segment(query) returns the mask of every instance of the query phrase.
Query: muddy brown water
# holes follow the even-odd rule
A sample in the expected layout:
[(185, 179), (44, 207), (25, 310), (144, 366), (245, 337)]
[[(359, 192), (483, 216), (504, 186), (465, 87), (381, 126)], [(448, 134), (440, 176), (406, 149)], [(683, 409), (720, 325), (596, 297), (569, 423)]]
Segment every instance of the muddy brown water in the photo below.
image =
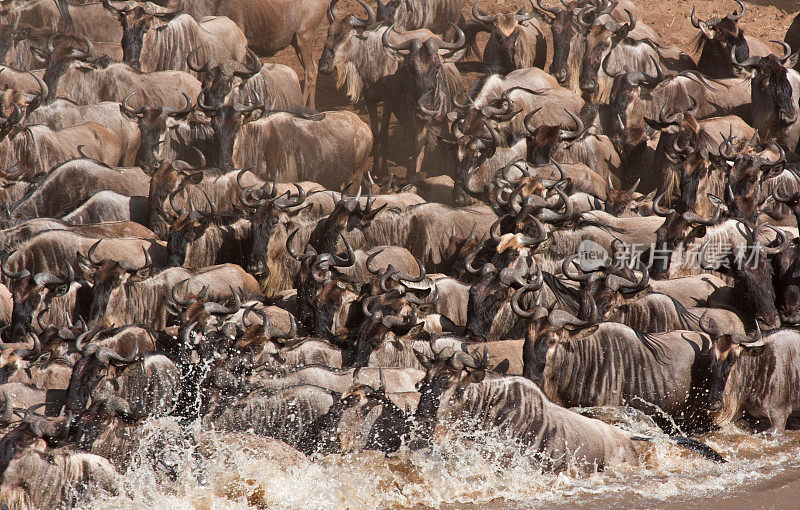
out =
[(402, 450), (389, 456), (373, 452), (329, 456), (310, 462), (302, 458), (275, 457), (253, 436), (251, 446), (242, 446), (241, 436), (233, 443), (225, 433), (194, 431), (205, 436), (207, 459), (197, 462), (192, 449), (162, 448), (179, 467), (177, 480), (165, 481), (162, 473), (155, 473), (149, 462), (134, 462), (132, 467), (121, 475), (121, 494), (97, 498), (81, 508), (222, 509), (381, 509), (394, 508), (491, 509), (584, 509), (607, 508), (684, 510), (691, 507), (707, 510), (760, 509), (800, 509), (800, 431), (778, 436), (745, 433), (733, 427), (701, 438), (729, 461), (718, 465), (659, 438), (651, 443), (637, 443), (642, 466), (619, 466), (591, 475), (542, 473), (532, 460), (506, 441), (495, 437), (483, 437), (478, 444), (459, 439), (436, 444), (432, 450), (413, 452)]

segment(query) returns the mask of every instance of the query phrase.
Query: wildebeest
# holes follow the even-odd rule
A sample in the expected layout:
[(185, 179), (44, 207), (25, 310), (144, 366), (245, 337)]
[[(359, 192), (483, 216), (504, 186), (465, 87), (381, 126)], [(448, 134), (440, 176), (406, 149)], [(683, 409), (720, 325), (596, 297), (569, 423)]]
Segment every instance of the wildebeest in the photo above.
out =
[(764, 138), (776, 138), (779, 143), (790, 150), (795, 150), (800, 139), (800, 125), (797, 121), (800, 110), (800, 74), (793, 69), (798, 61), (798, 53), (792, 54), (788, 44), (780, 42), (786, 52), (781, 56), (771, 55), (764, 57), (750, 57), (742, 62), (732, 50), (730, 56), (735, 71), (740, 76), (751, 78), (752, 124)]
[[(428, 136), (433, 124), (440, 123), (453, 106), (463, 92), (463, 85), (459, 72), (448, 60), (448, 54), (451, 58), (465, 46), (465, 36), (462, 30), (457, 30), (459, 36), (455, 42), (446, 42), (436, 37), (429, 38), (424, 41), (414, 38), (399, 44), (392, 43), (388, 37), (395, 27), (392, 25), (380, 38), (385, 49), (395, 58), (402, 61), (402, 66), (384, 83), (389, 89), (385, 98), (383, 131), (387, 133), (390, 116), (394, 114), (403, 127), (409, 146), (414, 147), (407, 167), (413, 175), (421, 170), (426, 148), (429, 144)], [(382, 168), (386, 169), (386, 152), (385, 135), (381, 134), (381, 142), (383, 163)], [(445, 52), (444, 58), (439, 52)]]
[(714, 17), (704, 21), (698, 19), (695, 15), (695, 7), (693, 7), (690, 18), (692, 25), (701, 30), (697, 35), (697, 49), (701, 52), (697, 65), (700, 72), (712, 78), (730, 78), (735, 76), (735, 69), (730, 63), (730, 56), (733, 51), (738, 60), (745, 60), (751, 57), (765, 56), (769, 54), (769, 49), (764, 43), (752, 37), (745, 35), (742, 29), (738, 26), (738, 22), (746, 13), (745, 3), (740, 0), (733, 0), (738, 4), (740, 11), (729, 14), (722, 18)]
[[(800, 14), (794, 18), (794, 19), (787, 32), (784, 40), (788, 43), (794, 52), (800, 51)], [(797, 63), (795, 66), (795, 70), (799, 69), (798, 68)]]
[(285, 112), (270, 112), (260, 119), (244, 124), (241, 131), (235, 138), (228, 141), (231, 145), (231, 161), (238, 168), (253, 165), (255, 174), (265, 180), (272, 180), (276, 177), (279, 182), (315, 181), (327, 189), (339, 189), (348, 183), (360, 183), (365, 163), (372, 149), (372, 135), (368, 126), (353, 113), (346, 111), (331, 111), (308, 117)]
[[(642, 409), (645, 413), (663, 412), (680, 419), (689, 427), (709, 426), (712, 417), (707, 413), (721, 409), (723, 392), (728, 376), (741, 350), (749, 347), (743, 338), (724, 330), (711, 339), (701, 333), (678, 330), (662, 334), (647, 334), (610, 321), (593, 326), (591, 322), (583, 322), (565, 312), (554, 312), (531, 326), (526, 336), (523, 358), (525, 364), (524, 375), (538, 384), (553, 401), (567, 407), (605, 405), (627, 405)], [(603, 368), (592, 371), (590, 366)]]
[(765, 418), (769, 420), (770, 430), (774, 432), (784, 432), (788, 418), (800, 408), (797, 394), (794, 390), (798, 375), (797, 332), (792, 330), (780, 330), (762, 337), (759, 331), (752, 339), (751, 347), (755, 356), (741, 356), (731, 371), (724, 395), (724, 407), (718, 420), (722, 423), (738, 418), (745, 413), (755, 418)]
[(483, 59), (485, 63), (499, 67), (505, 73), (518, 69), (533, 67), (543, 68), (546, 60), (547, 48), (544, 36), (535, 17), (535, 9), (531, 0), (531, 7), (529, 13), (523, 8), (517, 12), (503, 13), (488, 15), (478, 8), (479, 0), (473, 4), (472, 13), (479, 25), (478, 30), (485, 30), (491, 34), (483, 53)]
[(430, 441), (439, 428), (468, 432), (484, 430), (500, 432), (518, 440), (521, 448), (532, 453), (546, 469), (562, 471), (571, 465), (581, 470), (590, 471), (623, 463), (638, 465), (638, 458), (630, 438), (620, 430), (593, 419), (586, 418), (552, 403), (534, 383), (521, 377), (500, 377), (488, 372), (488, 359), (477, 360), (468, 354), (459, 351), (437, 361), (423, 360), (428, 368), (419, 389), (421, 397), (415, 416), (417, 424), (416, 440)]
[(55, 36), (48, 41), (48, 46), (42, 58), (47, 60), (47, 67), (43, 79), (49, 89), (48, 102), (58, 97), (64, 97), (72, 100), (79, 104), (91, 104), (107, 101), (120, 102), (132, 92), (136, 92), (136, 101), (139, 105), (158, 106), (168, 106), (178, 109), (185, 106), (185, 97), (197, 97), (200, 91), (200, 82), (188, 73), (177, 71), (162, 71), (151, 73), (143, 73), (123, 63), (110, 63), (92, 57), (93, 47), (91, 41), (84, 39), (86, 50), (76, 49), (75, 41), (66, 40), (62, 37)]
[(290, 45), (295, 49), (304, 71), (304, 87), (303, 94), (305, 105), (310, 108), (315, 108), (315, 92), (317, 69), (312, 57), (312, 51), (316, 33), (323, 20), (323, 15), (327, 15), (329, 21), (334, 17), (336, 0), (313, 0), (299, 4), (286, 0), (236, 0), (232, 1), (204, 0), (187, 4), (186, 12), (199, 21), (206, 16), (225, 16), (238, 25), (244, 33), (251, 48), (260, 56), (269, 57)]
[(135, 68), (145, 72), (169, 70), (191, 71), (184, 56), (195, 50), (200, 59), (219, 61), (229, 60), (243, 62), (245, 58), (247, 41), (241, 29), (232, 21), (224, 17), (212, 17), (197, 21), (189, 15), (181, 15), (183, 4), (182, 0), (175, 8), (159, 8), (152, 3), (118, 8), (112, 4), (110, 0), (103, 0), (102, 5), (116, 16), (122, 27), (122, 39), (123, 61)]
[(51, 169), (40, 185), (33, 189), (20, 200), (10, 205), (6, 214), (1, 220), (9, 225), (40, 216), (56, 216), (61, 212), (80, 205), (100, 190), (110, 190), (126, 196), (147, 196), (150, 178), (138, 167), (122, 168), (113, 168), (88, 158), (78, 158), (63, 163)]

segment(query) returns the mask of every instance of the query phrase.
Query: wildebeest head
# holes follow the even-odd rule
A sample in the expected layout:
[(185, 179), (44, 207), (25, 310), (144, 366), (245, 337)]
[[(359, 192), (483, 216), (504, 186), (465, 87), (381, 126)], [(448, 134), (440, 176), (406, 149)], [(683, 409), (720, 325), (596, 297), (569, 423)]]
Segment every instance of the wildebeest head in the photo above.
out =
[(731, 370), (741, 356), (757, 356), (763, 352), (764, 343), (758, 324), (752, 336), (733, 333), (726, 324), (720, 324), (706, 313), (701, 316), (699, 323), (702, 330), (709, 336), (711, 341), (710, 345), (706, 346), (704, 337), (703, 347), (700, 351), (695, 353), (695, 361), (692, 367), (692, 378), (689, 398), (700, 410), (714, 412), (722, 409), (724, 389)]
[[(298, 191), (298, 195), (291, 195), (288, 191), (281, 196), (277, 196), (277, 182), (265, 183), (260, 189), (253, 189), (249, 187), (242, 188), (240, 195), (240, 201), (245, 208), (253, 212), (251, 218), (252, 230), (251, 228), (252, 248), (246, 268), (250, 273), (258, 277), (265, 277), (269, 276), (268, 258), (269, 244), (272, 239), (278, 225), (282, 220), (286, 220), (297, 215), (304, 209), (302, 205), (306, 198), (306, 193), (300, 185), (294, 184)], [(245, 171), (239, 172), (239, 177)]]
[(440, 254), (442, 262), (440, 265), (441, 272), (460, 279), (466, 276), (465, 259), (478, 245), (480, 241), (476, 238), (475, 233), (476, 224), (474, 223), (468, 235), (464, 237), (457, 235), (456, 230), (454, 225), (446, 248)]
[(617, 265), (607, 265), (591, 271), (577, 273), (572, 271), (572, 262), (579, 257), (577, 253), (566, 258), (562, 263), (562, 273), (566, 278), (581, 283), (580, 302), (578, 313), (578, 318), (586, 318), (595, 312), (602, 321), (618, 307), (636, 300), (649, 289), (649, 272), (646, 266), (641, 260), (637, 260), (637, 268), (641, 273), (641, 277), (637, 277), (629, 267)]
[(122, 39), (123, 61), (136, 69), (140, 69), (141, 64), (140, 60), (143, 46), (144, 36), (151, 28), (156, 19), (168, 21), (183, 12), (183, 0), (179, 0), (178, 5), (173, 8), (162, 8), (150, 2), (142, 4), (129, 5), (119, 8), (114, 6), (110, 0), (102, 0), (102, 5), (117, 17), (122, 27), (123, 33)]
[(762, 181), (782, 173), (785, 160), (785, 154), (782, 147), (777, 145), (778, 156), (776, 160), (771, 160), (764, 156), (764, 152), (758, 153), (751, 147), (748, 151), (736, 154), (732, 152), (732, 138), (726, 138), (720, 146), (719, 151), (720, 155), (730, 166), (725, 193), (726, 204), (729, 209), (730, 216), (734, 218), (754, 222), (759, 212), (759, 208), (767, 197), (761, 195)]
[[(46, 64), (43, 79), (49, 90), (45, 103), (55, 100), (58, 83), (60, 78), (70, 65), (75, 61), (92, 62), (93, 45), (91, 41), (81, 34), (80, 38), (75, 36), (62, 34), (54, 34), (48, 39), (46, 51), (32, 46), (31, 51), (36, 59)], [(81, 45), (85, 46), (86, 50), (78, 49)]]
[(401, 336), (409, 332), (418, 322), (418, 306), (427, 304), (436, 298), (435, 284), (426, 290), (431, 297), (424, 299), (418, 298), (411, 290), (401, 286), (382, 294), (368, 297), (363, 300), (361, 308), (363, 319), (358, 329), (355, 345), (354, 365), (357, 369), (366, 366), (373, 351), (380, 347), (390, 333)]
[(489, 356), (488, 349), (484, 347), (482, 356), (472, 355), (462, 351), (453, 352), (450, 348), (436, 354), (434, 359), (415, 349), (414, 352), (419, 362), (426, 370), (425, 377), (416, 385), (420, 394), (420, 398), (415, 417), (417, 428), (416, 440), (425, 442), (432, 438), (436, 424), (439, 406), (444, 395), (453, 391), (455, 397), (459, 396), (469, 384), (480, 383), (484, 379), (489, 368)]
[(474, 189), (470, 181), (473, 175), (477, 172), (481, 165), (494, 155), (497, 148), (503, 145), (503, 141), (499, 133), (492, 125), (485, 121), (483, 123), (490, 134), (490, 138), (486, 138), (477, 133), (463, 134), (459, 125), (461, 119), (456, 119), (450, 127), (455, 140), (453, 144), (456, 148), (456, 173), (457, 179), (454, 188), (454, 198), (457, 204), (463, 206), (468, 204), (469, 196), (484, 198), (484, 189)]
[[(206, 100), (207, 89), (203, 88), (200, 93), (197, 100), (197, 106), (207, 115), (211, 118), (211, 124), (217, 146), (216, 157), (215, 165), (223, 170), (233, 168), (233, 151), (235, 139), (243, 124), (257, 120), (268, 110), (256, 93), (254, 102), (246, 105), (240, 103), (216, 105)], [(253, 112), (260, 111), (258, 115)]]
[(589, 295), (588, 300), (590, 309), (587, 319), (583, 320), (564, 310), (555, 310), (548, 313), (546, 309), (539, 307), (528, 312), (533, 318), (529, 324), (525, 336), (523, 347), (523, 376), (529, 379), (541, 387), (545, 386), (544, 374), (548, 359), (559, 346), (584, 338), (594, 333), (597, 328), (598, 311), (593, 298)]
[(123, 367), (135, 361), (139, 355), (139, 346), (137, 342), (129, 356), (124, 357), (111, 348), (91, 342), (106, 330), (100, 329), (93, 329), (82, 334), (76, 339), (75, 348), (81, 354), (81, 358), (74, 366), (67, 391), (65, 402), (66, 411), (78, 414), (82, 412), (95, 389), (106, 379), (115, 375), (118, 367)]
[[(651, 275), (656, 278), (667, 278), (669, 274), (669, 269), (672, 253), (682, 247), (686, 248), (695, 240), (705, 236), (707, 227), (714, 225), (718, 222), (721, 216), (721, 204), (718, 203), (716, 211), (711, 219), (704, 219), (692, 211), (686, 211), (681, 215), (674, 209), (665, 210), (661, 208), (660, 203), (666, 193), (656, 196), (653, 202), (653, 213), (665, 218), (664, 223), (656, 230), (656, 242), (653, 247), (662, 255), (657, 257), (655, 253), (650, 253), (651, 264), (650, 269)], [(646, 257), (647, 253), (642, 256)]]
[(13, 304), (11, 322), (4, 335), (5, 339), (12, 342), (22, 341), (28, 333), (32, 332), (32, 323), (35, 311), (40, 313), (53, 298), (66, 294), (75, 280), (75, 274), (71, 264), (62, 255), (61, 260), (67, 272), (66, 276), (55, 275), (48, 272), (39, 273), (34, 276), (24, 269), (17, 272), (9, 272), (4, 262), (2, 266), (2, 274), (11, 280), (9, 288), (13, 296)]
[(586, 131), (583, 121), (579, 117), (569, 110), (565, 108), (565, 112), (572, 118), (575, 123), (575, 129), (569, 129), (559, 126), (541, 125), (537, 127), (532, 122), (536, 110), (532, 111), (525, 117), (524, 125), (529, 134), (528, 152), (527, 160), (535, 165), (543, 165), (550, 162), (557, 149), (564, 143), (568, 143), (579, 139)]
[(256, 54), (248, 47), (247, 52), (247, 59), (245, 64), (235, 61), (228, 60), (220, 62), (206, 61), (202, 66), (197, 63), (199, 47), (191, 51), (187, 56), (187, 66), (193, 71), (202, 75), (201, 84), (205, 94), (205, 99), (208, 105), (215, 106), (221, 106), (232, 89), (237, 78), (243, 83), (259, 73), (262, 68), (262, 63)]
[(211, 225), (218, 224), (226, 220), (230, 221), (231, 214), (226, 218), (218, 214), (216, 206), (206, 192), (202, 190), (209, 207), (209, 211), (195, 210), (191, 203), (189, 212), (173, 205), (174, 212), (178, 215), (170, 224), (167, 236), (167, 250), (168, 256), (167, 267), (181, 267), (185, 262), (189, 244), (198, 240), (207, 230)]
[(542, 241), (533, 239), (523, 234), (506, 234), (501, 237), (493, 260), (477, 270), (472, 267), (472, 261), (482, 245), (468, 257), (466, 264), (467, 271), (480, 275), (470, 289), (467, 310), (468, 321), (467, 326), (472, 333), (487, 340), (503, 338), (514, 328), (518, 321), (519, 301), (525, 293), (538, 291), (543, 283), (543, 273), (533, 257), (531, 250)]
[(798, 63), (798, 53), (791, 54), (791, 49), (787, 43), (779, 41), (784, 49), (784, 55), (778, 56), (771, 54), (766, 57), (751, 57), (741, 62), (731, 50), (730, 57), (736, 75), (751, 78), (751, 98), (754, 112), (771, 120), (779, 126), (788, 126), (795, 123), (798, 117), (798, 108), (797, 101), (793, 100), (793, 91), (788, 72)]
[[(466, 45), (466, 38), (464, 32), (453, 24), (458, 34), (458, 38), (455, 42), (449, 43), (435, 37), (431, 37), (424, 42), (416, 38), (409, 39), (403, 43), (395, 45), (389, 41), (389, 36), (397, 23), (395, 22), (382, 34), (382, 43), (385, 49), (391, 50), (391, 55), (395, 58), (403, 60), (403, 66), (409, 74), (411, 90), (406, 91), (407, 96), (414, 101), (416, 117), (428, 121), (445, 115), (451, 108), (451, 99), (443, 66), (444, 61), (450, 59)], [(444, 56), (438, 52), (444, 52)]]
[(159, 238), (163, 239), (167, 238), (168, 225), (178, 213), (173, 207), (174, 196), (179, 193), (186, 195), (186, 185), (198, 185), (203, 179), (203, 171), (192, 171), (192, 167), (188, 163), (178, 160), (179, 161), (161, 163), (151, 177), (148, 201), (148, 222), (151, 229)]
[[(626, 10), (630, 23), (621, 24), (611, 19), (601, 24), (596, 24), (589, 29), (586, 41), (586, 48), (579, 81), (581, 91), (586, 95), (591, 95), (597, 92), (599, 88), (599, 75), (604, 58), (622, 41), (626, 38), (636, 25), (636, 18), (630, 11)], [(579, 23), (584, 23), (579, 19)]]
[(140, 134), (140, 146), (136, 158), (147, 165), (156, 165), (158, 158), (159, 146), (164, 143), (167, 130), (175, 120), (185, 120), (193, 110), (192, 100), (183, 92), (186, 106), (180, 109), (162, 106), (156, 107), (143, 105), (136, 109), (131, 108), (128, 102), (135, 93), (135, 91), (125, 97), (120, 105), (120, 110), (124, 115), (137, 123)]
[(111, 430), (120, 434), (127, 423), (134, 423), (145, 416), (137, 416), (129, 402), (124, 398), (108, 393), (104, 393), (94, 397), (90, 406), (82, 413), (70, 432), (70, 440), (88, 450), (91, 449), (92, 443)]
[[(759, 224), (752, 228), (747, 223), (741, 223), (747, 244), (743, 249), (730, 249), (730, 253), (713, 253), (708, 251), (709, 240), (703, 245), (698, 255), (698, 261), (701, 267), (714, 267), (707, 260), (707, 254), (711, 253), (719, 260), (724, 260), (729, 272), (734, 278), (733, 291), (731, 297), (732, 304), (739, 310), (752, 316), (759, 327), (767, 331), (779, 329), (781, 322), (776, 306), (776, 298), (773, 280), (773, 270), (770, 257), (780, 253), (788, 247), (789, 241), (786, 232), (770, 225)], [(777, 235), (776, 246), (767, 246), (760, 241), (759, 234), (764, 229), (773, 230)]]
[(353, 39), (359, 37), (366, 29), (374, 27), (376, 19), (375, 11), (363, 0), (355, 0), (365, 9), (367, 16), (366, 20), (359, 18), (353, 14), (348, 15), (341, 19), (334, 20), (329, 26), (327, 37), (319, 63), (319, 72), (327, 75), (337, 70), (337, 87), (341, 86), (346, 78), (346, 70), (341, 68), (341, 60), (347, 58), (356, 50), (352, 45)]
[[(288, 237), (286, 243), (287, 253), (300, 262), (300, 268), (295, 278), (295, 285), (298, 297), (298, 315), (302, 323), (308, 331), (316, 331), (321, 332), (321, 336), (326, 337), (332, 332), (331, 327), (334, 335), (338, 334), (335, 319), (336, 311), (341, 308), (343, 297), (350, 292), (346, 284), (349, 280), (340, 270), (351, 267), (355, 264), (355, 254), (350, 244), (343, 234), (339, 233), (347, 250), (346, 256), (342, 257), (333, 253), (317, 253), (316, 249), (309, 245), (307, 250), (301, 255), (292, 248), (294, 238), (299, 230), (295, 230)], [(323, 286), (327, 290), (325, 299), (317, 299), (318, 293)]]
[(479, 0), (473, 4), (472, 13), (474, 18), (481, 23), (483, 30), (489, 32), (494, 39), (499, 51), (500, 64), (504, 72), (508, 73), (516, 69), (516, 64), (515, 60), (517, 40), (519, 35), (519, 27), (534, 17), (535, 10), (533, 0), (529, 0), (531, 4), (531, 9), (528, 13), (525, 8), (520, 8), (518, 12), (505, 12), (497, 14), (488, 15), (478, 8)]
[[(40, 403), (25, 410), (20, 424), (3, 437), (0, 442), (0, 469), (5, 470), (17, 454), (43, 440), (49, 443), (65, 438), (73, 421), (72, 413), (58, 426), (52, 421), (34, 412), (37, 408), (45, 407), (46, 403)], [(4, 424), (11, 423), (14, 411), (10, 397), (4, 389), (4, 409), (0, 422)]]
[(628, 189), (615, 189), (609, 174), (607, 181), (606, 199), (604, 203), (604, 211), (615, 216), (622, 216), (629, 211), (634, 198), (633, 194), (636, 190), (641, 180), (637, 179), (635, 183)]
[(639, 71), (621, 71), (613, 75), (607, 67), (608, 55), (603, 61), (603, 71), (613, 78), (608, 108), (613, 130), (611, 137), (615, 142), (616, 147), (630, 147), (636, 144), (646, 136), (646, 127), (643, 122), (647, 105), (652, 99), (651, 95), (654, 88), (662, 81), (663, 72), (659, 63), (653, 60), (654, 65), (658, 71), (655, 77)]
[[(537, 0), (537, 5), (550, 24), (553, 43), (553, 59), (549, 71), (557, 80), (560, 85), (565, 86), (569, 83), (571, 77), (570, 60), (572, 54), (574, 59), (582, 57), (586, 45), (581, 33), (581, 27), (577, 21), (577, 16), (587, 17), (593, 15), (598, 10), (583, 7), (592, 7), (587, 0), (574, 0), (563, 3), (565, 7), (550, 7), (543, 5), (542, 0)], [(606, 14), (614, 8), (607, 6), (600, 10), (600, 14)], [(593, 20), (585, 22), (593, 24)]]
[[(274, 344), (273, 349), (284, 344), (286, 340), (291, 340), (296, 336), (297, 330), (297, 325), (293, 315), (289, 314), (290, 325), (289, 330), (285, 332), (278, 327), (270, 323), (267, 312), (262, 308), (255, 308), (255, 305), (251, 305), (245, 311), (242, 317), (242, 324), (245, 329), (242, 335), (235, 342), (234, 347), (240, 351), (244, 352), (251, 348), (256, 353), (263, 351), (267, 342)], [(247, 317), (250, 313), (254, 313), (261, 318), (261, 324), (255, 323), (251, 323)]]
[(693, 7), (690, 19), (693, 26), (701, 31), (697, 34), (697, 48), (701, 53), (698, 62), (698, 69), (705, 74), (716, 78), (733, 77), (732, 69), (729, 65), (729, 55), (734, 51), (738, 60), (744, 60), (749, 58), (749, 48), (742, 29), (738, 25), (738, 21), (746, 14), (746, 8), (742, 0), (734, 0), (739, 6), (742, 11), (729, 14), (723, 18), (713, 17), (705, 21), (699, 20), (695, 14), (695, 8)]
[(84, 272), (93, 282), (93, 294), (89, 314), (89, 323), (102, 318), (107, 321), (115, 319), (106, 315), (109, 308), (125, 307), (126, 296), (125, 287), (136, 282), (149, 278), (152, 274), (152, 262), (149, 252), (142, 246), (145, 262), (143, 266), (138, 267), (126, 260), (116, 261), (108, 259), (94, 261), (93, 254), (103, 240), (99, 240), (88, 251), (86, 256), (78, 253), (79, 265)]
[(361, 187), (353, 198), (343, 196), (335, 203), (333, 211), (326, 217), (319, 221), (310, 238), (309, 243), (317, 253), (335, 253), (339, 234), (355, 230), (362, 230), (368, 227), (377, 215), (388, 206), (388, 202), (379, 207), (374, 207), (375, 200), (371, 198), (371, 192), (368, 192), (365, 206), (361, 204)]
[(414, 277), (397, 270), (390, 264), (382, 274), (378, 273), (372, 284), (362, 286), (362, 295), (361, 308), (362, 316), (355, 339), (355, 348), (354, 365), (360, 368), (368, 363), (370, 355), (387, 340), (407, 334), (417, 324), (418, 312), (426, 314), (439, 298), (438, 286), (428, 279), (422, 263), (417, 259), (419, 275)]

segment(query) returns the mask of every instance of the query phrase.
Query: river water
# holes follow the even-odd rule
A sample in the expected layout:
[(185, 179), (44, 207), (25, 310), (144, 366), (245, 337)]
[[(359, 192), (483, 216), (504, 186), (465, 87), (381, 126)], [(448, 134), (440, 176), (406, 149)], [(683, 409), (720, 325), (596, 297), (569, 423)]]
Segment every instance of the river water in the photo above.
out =
[[(497, 438), (483, 438), (479, 444), (460, 439), (445, 439), (430, 450), (413, 452), (402, 450), (387, 457), (374, 451), (329, 456), (312, 461), (269, 440), (249, 435), (193, 430), (196, 440), (190, 444), (161, 444), (157, 433), (143, 439), (130, 468), (121, 476), (120, 494), (92, 499), (84, 508), (161, 509), (298, 509), (302, 508), (369, 509), (402, 508), (503, 509), (646, 508), (724, 510), (743, 508), (800, 508), (800, 431), (777, 436), (745, 433), (732, 426), (703, 439), (729, 461), (719, 465), (661, 439), (648, 443), (637, 443), (641, 467), (619, 466), (591, 475), (544, 473), (514, 446)], [(147, 459), (157, 450), (174, 470), (171, 477)]]

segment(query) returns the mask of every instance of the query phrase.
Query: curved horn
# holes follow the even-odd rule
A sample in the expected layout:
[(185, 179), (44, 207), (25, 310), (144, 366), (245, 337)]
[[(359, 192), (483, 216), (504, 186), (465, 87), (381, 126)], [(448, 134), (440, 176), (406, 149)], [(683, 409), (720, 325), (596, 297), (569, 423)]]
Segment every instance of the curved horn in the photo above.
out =
[(692, 11), (690, 17), (691, 24), (697, 29), (701, 29), (700, 21), (697, 19), (696, 14), (696, 9), (693, 5)]
[(197, 73), (206, 73), (209, 67), (209, 62), (207, 61), (200, 67), (198, 67), (197, 57), (200, 46), (199, 46), (190, 51), (186, 58), (186, 63), (189, 69)]
[(734, 0), (739, 6), (741, 10), (739, 13), (735, 12), (727, 16), (733, 21), (737, 21), (742, 18), (745, 14), (746, 12), (746, 8), (744, 3), (740, 0)]
[(384, 247), (380, 249), (375, 251), (368, 256), (366, 260), (366, 268), (370, 274), (376, 275), (380, 273), (380, 268), (372, 268), (371, 263), (375, 257), (384, 251)]
[(542, 0), (536, 0), (537, 7), (542, 11), (555, 16), (559, 15), (560, 9), (556, 7), (548, 7), (544, 5), (543, 6)]
[(568, 109), (564, 107), (564, 111), (575, 121), (576, 125), (576, 130), (570, 130), (560, 129), (559, 136), (561, 140), (573, 140), (579, 137), (584, 131), (584, 124), (582, 120)]
[(529, 0), (530, 4), (531, 4), (531, 8), (530, 12), (519, 14), (521, 13), (514, 14), (514, 16), (519, 23), (530, 20), (534, 17), (535, 13), (535, 7), (533, 3), (533, 0)]
[(473, 5), (472, 10), (472, 14), (475, 19), (481, 22), (488, 24), (494, 23), (498, 19), (499, 15), (486, 15), (482, 14), (478, 8), (478, 6), (481, 0), (477, 0)]
[(777, 235), (780, 240), (779, 246), (775, 247), (765, 247), (765, 251), (767, 255), (773, 255), (779, 253), (783, 251), (788, 247), (789, 243), (789, 238), (786, 232), (782, 229), (776, 227), (772, 225), (765, 225), (765, 227), (770, 229), (774, 231)]
[(561, 269), (564, 276), (571, 280), (579, 282), (585, 282), (589, 280), (592, 275), (587, 273), (583, 274), (575, 274), (571, 273), (570, 267), (573, 261), (579, 257), (579, 254), (573, 254), (566, 258), (562, 263)]
[(184, 299), (179, 297), (177, 293), (179, 287), (185, 284), (188, 291), (189, 278), (187, 278), (178, 283), (171, 288), (170, 294), (173, 302), (181, 306), (185, 307), (196, 301), (192, 299)]
[(146, 106), (142, 106), (136, 110), (131, 109), (128, 105), (128, 101), (136, 92), (134, 91), (125, 97), (121, 103), (121, 107), (124, 111), (124, 113), (128, 113), (131, 116), (136, 116), (141, 115), (145, 112)]
[(653, 202), (653, 212), (658, 216), (665, 217), (676, 212), (672, 209), (665, 210), (660, 207), (660, 203), (666, 194), (666, 191), (656, 196)]
[(10, 279), (13, 280), (25, 278), (31, 274), (28, 270), (23, 268), (21, 271), (14, 273), (8, 271), (6, 267), (6, 263), (11, 254), (4, 259), (0, 269), (5, 276)]
[(437, 38), (432, 38), (427, 41), (432, 45), (438, 50), (443, 49), (455, 51), (464, 47), (466, 41), (466, 37), (464, 32), (458, 26), (453, 23), (449, 24), (455, 29), (458, 35), (456, 41), (449, 43)]
[(389, 26), (387, 30), (382, 34), (381, 42), (384, 47), (391, 49), (395, 51), (404, 51), (409, 49), (415, 41), (419, 42), (419, 39), (411, 39), (399, 45), (394, 45), (389, 41), (388, 36), (394, 29), (398, 22), (394, 22), (393, 24)]
[(783, 47), (784, 53), (782, 56), (777, 57), (779, 61), (783, 64), (791, 57), (792, 53), (792, 49), (789, 44), (784, 41), (774, 40), (770, 40), (770, 42), (781, 45)]
[(368, 18), (365, 20), (355, 17), (360, 27), (364, 28), (372, 24), (376, 21), (376, 15), (374, 10), (367, 3), (362, 0), (356, 0), (364, 9)]
[(513, 293), (510, 301), (513, 312), (523, 318), (528, 318), (532, 316), (540, 304), (541, 294), (539, 294), (530, 310), (523, 310), (519, 302), (526, 293), (538, 290), (534, 285), (526, 285), (518, 289)]

